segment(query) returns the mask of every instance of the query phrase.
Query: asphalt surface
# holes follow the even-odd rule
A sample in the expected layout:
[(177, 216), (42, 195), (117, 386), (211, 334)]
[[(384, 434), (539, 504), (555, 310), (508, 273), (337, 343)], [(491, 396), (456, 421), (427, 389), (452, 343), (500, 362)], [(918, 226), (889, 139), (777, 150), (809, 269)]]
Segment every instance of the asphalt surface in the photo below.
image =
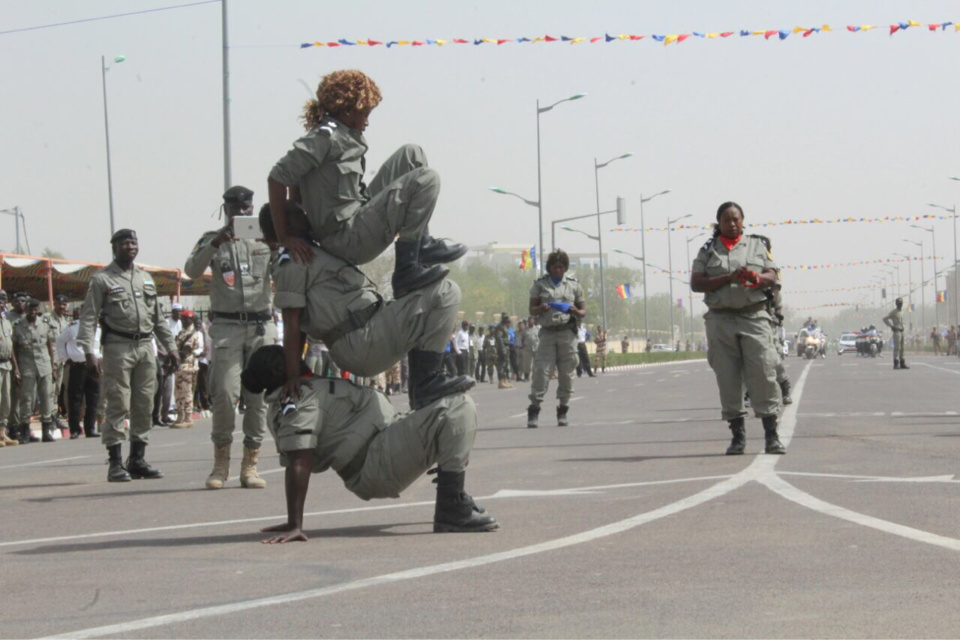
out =
[[(268, 488), (242, 491), (236, 479), (217, 493), (202, 488), (212, 460), (208, 420), (189, 430), (154, 429), (147, 458), (166, 473), (164, 480), (107, 484), (104, 451), (97, 441), (64, 441), (0, 449), (0, 586), (4, 599), (0, 636), (239, 638), (292, 637), (954, 637), (960, 634), (960, 537), (955, 474), (960, 443), (960, 359), (911, 357), (911, 371), (893, 371), (888, 359), (864, 359), (849, 355), (810, 362), (787, 359), (797, 401), (782, 417), (787, 456), (764, 456), (760, 421), (748, 419), (748, 456), (724, 456), (730, 433), (720, 420), (715, 380), (704, 361), (615, 372), (577, 381), (569, 428), (555, 427), (553, 399), (544, 404), (539, 430), (525, 429), (526, 383), (502, 392), (483, 384), (472, 394), (479, 405), (480, 426), (466, 487), (501, 522), (501, 531), (483, 534), (432, 534), (433, 485), (423, 477), (400, 500), (363, 503), (346, 491), (334, 473), (314, 476), (307, 502), (307, 543), (265, 547), (257, 528), (284, 521), (283, 485), (272, 443), (266, 443), (261, 465)], [(239, 440), (231, 472), (238, 473)]]

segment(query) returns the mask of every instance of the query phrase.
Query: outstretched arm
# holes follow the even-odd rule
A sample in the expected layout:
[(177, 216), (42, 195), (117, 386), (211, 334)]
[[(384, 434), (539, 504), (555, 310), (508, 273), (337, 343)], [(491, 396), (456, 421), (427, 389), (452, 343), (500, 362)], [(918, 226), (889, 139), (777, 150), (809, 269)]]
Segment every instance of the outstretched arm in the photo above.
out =
[(289, 461), (285, 474), (285, 489), (288, 517), (288, 521), (284, 524), (263, 528), (261, 532), (275, 532), (282, 534), (262, 540), (262, 544), (277, 544), (298, 541), (308, 541), (302, 530), (304, 507), (312, 469), (313, 449), (306, 449), (287, 453)]

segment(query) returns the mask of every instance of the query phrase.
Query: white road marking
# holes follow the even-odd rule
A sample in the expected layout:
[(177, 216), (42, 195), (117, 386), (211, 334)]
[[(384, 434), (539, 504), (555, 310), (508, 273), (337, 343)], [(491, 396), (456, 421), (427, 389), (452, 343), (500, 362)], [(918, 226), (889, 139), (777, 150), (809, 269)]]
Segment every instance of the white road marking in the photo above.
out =
[(902, 537), (924, 543), (942, 547), (955, 551), (960, 551), (960, 540), (931, 533), (879, 519), (863, 514), (826, 502), (795, 488), (776, 474), (767, 474), (757, 480), (775, 493), (791, 501), (818, 512), (857, 524)]
[(162, 448), (167, 448), (181, 446), (185, 444), (184, 442), (177, 442), (175, 443), (164, 444), (158, 445), (150, 445), (150, 450), (154, 450)]
[(644, 386), (645, 383), (641, 383), (643, 382), (636, 384), (633, 386), (636, 387)]
[(47, 460), (34, 462), (2, 466), (0, 470), (5, 469), (19, 468), (26, 467), (43, 465), (58, 462), (77, 460), (92, 457), (91, 455), (84, 455), (82, 456), (78, 456), (56, 459)]
[(508, 419), (514, 419), (522, 417), (526, 417), (527, 413), (525, 412), (520, 412), (522, 413), (515, 414), (508, 417)]
[(923, 362), (915, 362), (914, 365), (923, 366), (942, 371), (957, 375), (960, 375), (960, 371), (940, 367)]
[[(721, 497), (764, 475), (770, 475), (780, 456), (758, 456), (746, 469), (698, 493), (660, 508), (584, 532), (507, 551), (436, 565), (420, 567), (326, 587), (196, 609), (66, 633), (50, 638), (87, 638), (105, 636), (126, 636), (135, 631), (266, 607), (314, 599), (345, 592), (487, 565), (564, 548), (605, 538), (684, 511)], [(809, 370), (809, 364), (803, 371), (794, 388), (795, 403), (786, 409), (781, 422), (783, 443), (789, 444), (795, 428), (798, 407)]]
[(832, 478), (854, 480), (860, 482), (889, 482), (912, 483), (953, 483), (960, 484), (960, 480), (955, 479), (955, 475), (924, 476), (926, 477), (894, 477), (830, 474), (799, 472), (778, 472), (779, 475), (787, 475), (807, 477)]
[(618, 389), (610, 389), (605, 392), (607, 393), (613, 393), (619, 391)]
[[(278, 473), (285, 471), (286, 468), (280, 467), (275, 469), (265, 470), (258, 470), (258, 474), (262, 476), (267, 475)], [(239, 475), (237, 476), (228, 477), (227, 482), (239, 480)]]

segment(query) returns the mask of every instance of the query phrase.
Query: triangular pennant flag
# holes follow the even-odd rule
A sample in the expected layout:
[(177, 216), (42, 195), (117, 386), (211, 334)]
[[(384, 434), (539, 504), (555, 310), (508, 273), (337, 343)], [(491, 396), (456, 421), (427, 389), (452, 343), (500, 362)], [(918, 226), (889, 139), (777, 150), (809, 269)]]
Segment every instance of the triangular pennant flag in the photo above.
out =
[(691, 34), (681, 34), (677, 36), (677, 42), (680, 43), (689, 38)]
[(663, 42), (667, 36), (659, 35), (652, 35), (653, 39), (659, 42)]
[(763, 31), (764, 38), (768, 40), (769, 40), (769, 38), (775, 35), (777, 35), (780, 33), (776, 30), (768, 30), (764, 32)]
[(889, 31), (889, 35), (893, 35), (895, 33), (900, 29), (900, 25), (890, 25)]
[(779, 38), (780, 40), (784, 40), (789, 36), (791, 32), (785, 30), (781, 30), (779, 33)]
[(728, 32), (730, 31), (726, 32), (721, 32), (720, 35), (721, 37), (726, 38), (731, 36), (734, 35), (734, 32)]
[(557, 41), (557, 38), (547, 35), (544, 37), (544, 41), (548, 42), (552, 42)]
[(913, 20), (908, 20), (907, 25), (910, 27), (917, 27), (921, 26), (921, 24)]
[(751, 35), (750, 31), (745, 30), (741, 30), (738, 34), (742, 37)]
[(309, 48), (314, 46), (314, 44), (312, 43), (302, 43), (300, 46), (301, 49), (305, 48)]
[(677, 41), (678, 37), (678, 35), (667, 35), (664, 41), (665, 46)]
[(860, 27), (856, 26), (851, 26), (849, 25), (846, 27), (848, 31), (852, 32), (856, 32), (860, 30)]
[(609, 42), (608, 43), (619, 38), (612, 37), (608, 34), (605, 34), (604, 39), (605, 37), (605, 42)]

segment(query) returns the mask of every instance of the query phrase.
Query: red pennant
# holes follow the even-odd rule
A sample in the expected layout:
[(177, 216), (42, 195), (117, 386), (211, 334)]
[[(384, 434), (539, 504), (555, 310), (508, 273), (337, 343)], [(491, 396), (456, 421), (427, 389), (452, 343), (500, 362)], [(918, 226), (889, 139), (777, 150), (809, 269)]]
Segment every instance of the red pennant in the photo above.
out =
[(845, 28), (849, 31), (851, 32), (855, 32), (858, 30), (853, 26), (849, 26), (849, 25)]
[(456, 38), (452, 40), (454, 43), (463, 44), (468, 44), (469, 42), (467, 40), (463, 39)]
[(382, 45), (383, 43), (379, 41), (372, 40), (368, 40), (368, 45), (371, 46)]
[(630, 35), (629, 38), (634, 41), (638, 41), (644, 38), (645, 36)]
[(552, 42), (557, 41), (557, 38), (548, 35), (544, 37), (544, 41), (548, 42)]
[(421, 41), (412, 41), (411, 44), (413, 46), (423, 46), (425, 43)]
[(807, 29), (802, 35), (802, 37), (806, 38), (810, 36), (813, 32), (813, 29)]
[(511, 42), (511, 40), (507, 39), (498, 39), (497, 41), (497, 45), (501, 45), (508, 42)]
[(764, 33), (764, 38), (768, 40), (771, 37), (779, 34), (779, 30), (769, 30)]
[(600, 40), (601, 40), (601, 37), (594, 37), (590, 39), (591, 44), (592, 43), (595, 43)]
[(678, 43), (682, 42), (691, 36), (689, 35), (691, 34), (680, 34), (682, 35), (678, 35), (677, 40)]
[(729, 37), (735, 33), (733, 32), (723, 32), (719, 35), (724, 38), (725, 38)]
[(889, 34), (892, 35), (900, 29), (899, 25), (890, 25), (890, 29)]
[(340, 45), (340, 43), (336, 42), (328, 42), (327, 45), (329, 47), (339, 47)]
[(935, 31), (941, 26), (938, 24), (929, 24), (928, 27), (929, 31)]

